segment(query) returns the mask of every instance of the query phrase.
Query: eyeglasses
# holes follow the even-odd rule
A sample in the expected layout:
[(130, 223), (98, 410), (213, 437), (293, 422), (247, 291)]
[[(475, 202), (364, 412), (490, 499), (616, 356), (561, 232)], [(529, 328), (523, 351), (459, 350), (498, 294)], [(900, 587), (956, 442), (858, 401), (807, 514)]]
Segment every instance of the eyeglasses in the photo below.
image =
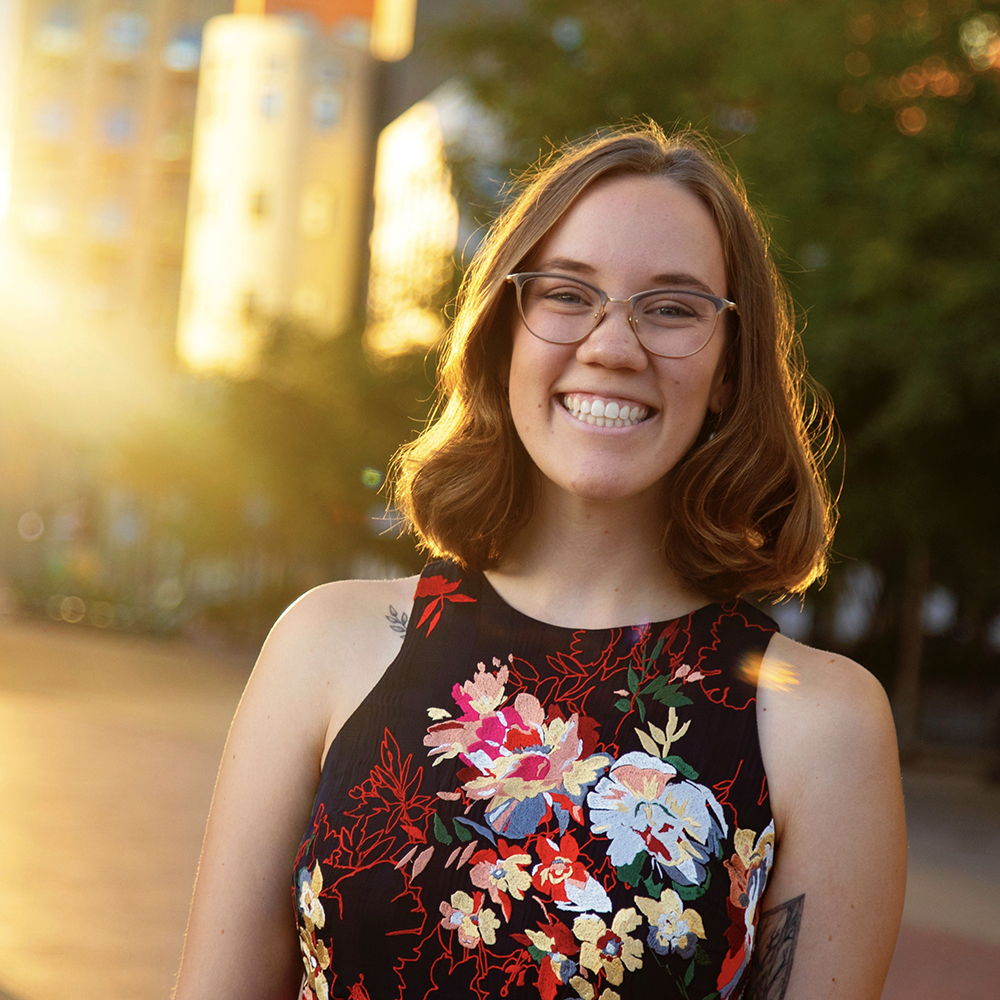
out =
[(721, 313), (728, 310), (738, 311), (734, 302), (705, 293), (673, 289), (657, 289), (640, 292), (628, 298), (613, 298), (602, 289), (581, 280), (557, 273), (523, 272), (506, 275), (506, 280), (515, 285), (519, 312), (529, 332), (543, 341), (559, 344), (573, 344), (582, 341), (601, 323), (608, 303), (629, 304), (629, 324), (640, 344), (653, 355), (671, 358), (685, 358), (700, 352), (711, 339)]

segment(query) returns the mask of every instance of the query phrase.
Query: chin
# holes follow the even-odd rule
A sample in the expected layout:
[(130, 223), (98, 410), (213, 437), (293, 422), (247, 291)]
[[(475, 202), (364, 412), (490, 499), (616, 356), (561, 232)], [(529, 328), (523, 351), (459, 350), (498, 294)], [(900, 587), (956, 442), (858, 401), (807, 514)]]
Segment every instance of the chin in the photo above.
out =
[(626, 483), (619, 477), (593, 477), (581, 476), (562, 487), (565, 492), (578, 499), (597, 503), (622, 503), (631, 500), (648, 499), (652, 492), (662, 492), (662, 482), (644, 483)]

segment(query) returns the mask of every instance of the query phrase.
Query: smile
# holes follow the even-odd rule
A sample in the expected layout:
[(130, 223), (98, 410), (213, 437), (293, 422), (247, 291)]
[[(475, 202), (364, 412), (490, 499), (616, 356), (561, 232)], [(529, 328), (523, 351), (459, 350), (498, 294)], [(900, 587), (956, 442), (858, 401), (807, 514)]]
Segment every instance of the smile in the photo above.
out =
[(590, 395), (567, 394), (560, 398), (561, 405), (574, 417), (580, 421), (588, 424), (605, 427), (624, 427), (636, 425), (645, 420), (649, 414), (648, 408), (637, 403), (615, 401)]

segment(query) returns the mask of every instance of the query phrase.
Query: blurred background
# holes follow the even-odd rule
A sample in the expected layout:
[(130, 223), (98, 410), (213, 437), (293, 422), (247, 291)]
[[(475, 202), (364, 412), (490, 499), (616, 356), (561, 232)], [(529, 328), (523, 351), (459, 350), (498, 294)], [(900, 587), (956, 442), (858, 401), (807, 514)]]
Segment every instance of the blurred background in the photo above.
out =
[(834, 565), (825, 588), (770, 610), (794, 638), (850, 654), (878, 675), (893, 699), (905, 768), (912, 855), (906, 921), (885, 998), (990, 996), (1000, 985), (1000, 573), (1000, 5), (994, 0), (616, 0), (240, 0), (235, 10), (224, 0), (0, 0), (0, 996), (38, 1000), (56, 990), (97, 998), (166, 996), (175, 970), (208, 801), (226, 728), (259, 644), (279, 612), (309, 587), (331, 579), (409, 574), (422, 562), (380, 493), (390, 454), (419, 428), (431, 405), (437, 348), (463, 268), (510, 190), (510, 175), (563, 141), (636, 116), (708, 131), (739, 170), (772, 232), (774, 254), (794, 293), (811, 372), (833, 395), (842, 435), (829, 472), (842, 510)]

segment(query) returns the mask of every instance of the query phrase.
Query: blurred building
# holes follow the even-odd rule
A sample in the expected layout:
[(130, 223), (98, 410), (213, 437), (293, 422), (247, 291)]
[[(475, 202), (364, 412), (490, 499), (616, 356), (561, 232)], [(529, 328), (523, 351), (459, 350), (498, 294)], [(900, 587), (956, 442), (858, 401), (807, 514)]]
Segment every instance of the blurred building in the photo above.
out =
[(69, 323), (94, 318), (105, 326), (118, 320), (135, 348), (136, 334), (154, 355), (169, 356), (180, 278), (194, 109), (204, 21), (227, 8), (226, 0), (125, 0), (108, 3), (95, 0), (21, 0), (13, 20), (16, 100), (10, 136), (10, 197), (7, 224), (11, 236), (52, 276), (52, 295)]
[[(386, 95), (385, 62), (405, 60), (413, 47), (417, 0), (244, 0), (233, 15), (216, 18), (207, 27), (198, 108), (177, 349), (184, 364), (196, 370), (238, 374), (253, 371), (268, 325), (277, 317), (307, 325), (320, 336), (334, 336), (362, 318), (367, 296), (376, 336), (370, 342), (392, 354), (415, 344), (430, 344), (440, 333), (440, 320), (430, 321), (432, 298), (447, 283), (455, 240), (454, 206), (434, 109), (426, 104), (412, 109), (378, 139)], [(388, 321), (404, 312), (397, 300), (413, 300), (405, 315), (420, 332), (408, 339), (393, 337)], [(375, 233), (371, 238), (373, 288), (366, 291), (373, 212)]]
[(207, 27), (196, 123), (196, 133), (177, 347), (182, 360), (194, 369), (241, 373), (252, 367), (260, 334), (272, 317), (293, 317), (325, 335), (338, 334), (354, 315), (365, 268), (363, 234), (368, 223), (376, 73), (369, 49), (369, 26), (362, 18), (346, 17), (329, 33), (298, 17), (236, 14), (213, 19)]

